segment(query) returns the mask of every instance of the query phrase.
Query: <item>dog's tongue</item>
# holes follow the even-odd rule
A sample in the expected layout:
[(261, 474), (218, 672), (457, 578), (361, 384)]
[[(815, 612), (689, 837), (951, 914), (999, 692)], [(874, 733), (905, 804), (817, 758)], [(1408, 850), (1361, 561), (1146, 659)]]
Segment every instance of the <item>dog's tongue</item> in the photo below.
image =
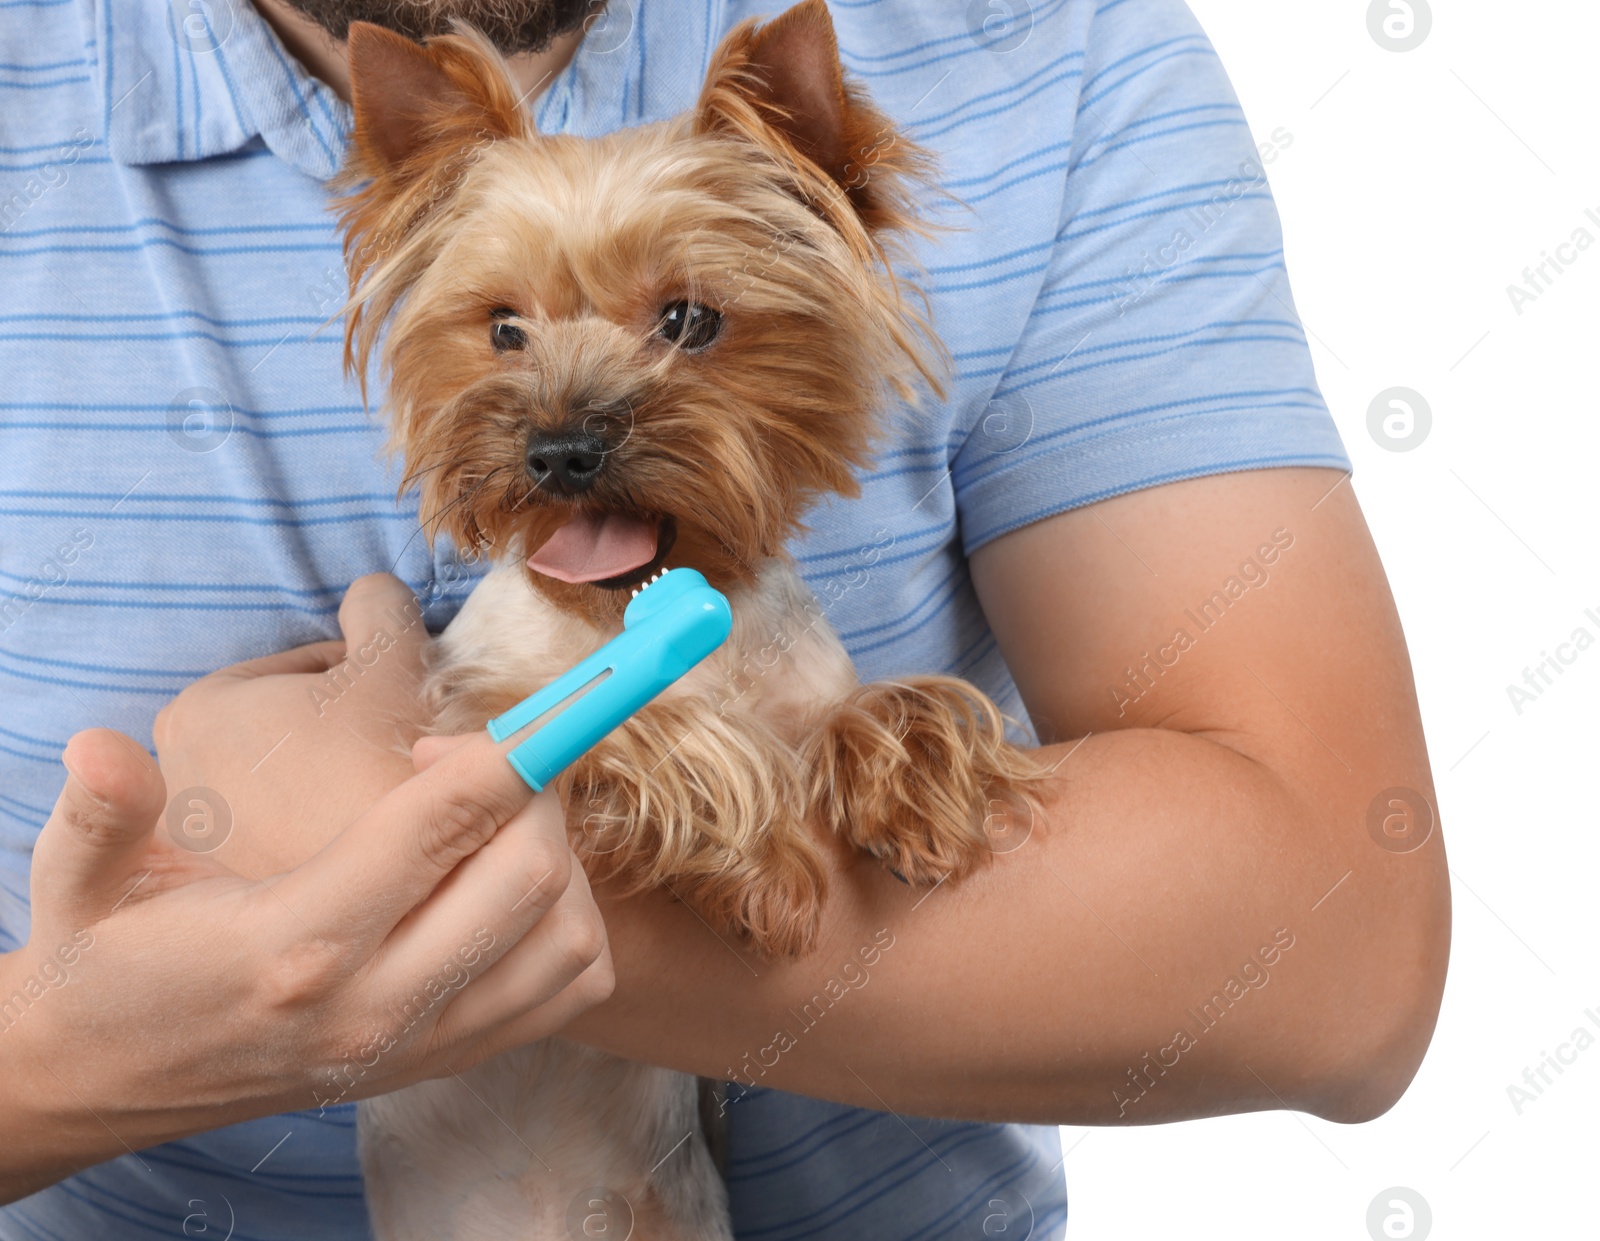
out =
[(659, 528), (656, 523), (616, 513), (600, 515), (579, 511), (526, 560), (531, 569), (559, 580), (571, 583), (596, 581), (618, 576), (649, 562), (657, 553)]

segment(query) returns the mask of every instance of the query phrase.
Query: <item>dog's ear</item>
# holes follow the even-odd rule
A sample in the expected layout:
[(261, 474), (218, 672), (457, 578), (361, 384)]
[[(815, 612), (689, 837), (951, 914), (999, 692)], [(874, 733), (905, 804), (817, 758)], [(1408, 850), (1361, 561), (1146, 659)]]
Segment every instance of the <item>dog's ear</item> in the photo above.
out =
[(334, 184), (351, 191), (338, 202), (352, 287), (432, 213), (446, 206), (468, 167), (490, 142), (532, 134), (532, 120), (522, 107), (502, 57), (478, 30), (459, 22), (454, 33), (433, 38), (424, 46), (376, 25), (354, 21), (349, 25), (348, 54), (355, 127), (345, 164)]
[(447, 210), (468, 167), (491, 142), (532, 135), (533, 127), (500, 54), (479, 31), (463, 23), (422, 45), (376, 25), (354, 21), (349, 26), (348, 53), (355, 126), (345, 165), (333, 184), (346, 192), (337, 202), (352, 300), (346, 307), (345, 367), (359, 376), (365, 395), (367, 362), (381, 324), (425, 264), (425, 256), (403, 246), (429, 218)]
[(402, 186), (494, 139), (523, 135), (530, 127), (500, 55), (473, 29), (459, 26), (458, 33), (436, 37), (424, 46), (384, 28), (360, 21), (349, 25), (348, 52), (352, 103), (355, 120), (355, 154), (369, 176), (387, 177)]
[(870, 231), (904, 226), (911, 214), (906, 198), (908, 181), (927, 178), (932, 164), (925, 152), (907, 140), (843, 71), (831, 18), (823, 0), (805, 0), (762, 26), (748, 20), (729, 33), (716, 52), (696, 110), (696, 132), (730, 134), (750, 140), (780, 159), (822, 173), (826, 191), (810, 197), (837, 200), (841, 193)]

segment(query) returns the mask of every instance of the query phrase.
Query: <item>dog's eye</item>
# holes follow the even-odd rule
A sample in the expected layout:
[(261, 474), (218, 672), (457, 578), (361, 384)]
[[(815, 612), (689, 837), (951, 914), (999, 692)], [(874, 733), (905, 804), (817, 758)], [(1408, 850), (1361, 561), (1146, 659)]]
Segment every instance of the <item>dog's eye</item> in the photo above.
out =
[(678, 344), (686, 351), (697, 351), (710, 345), (719, 334), (723, 316), (717, 311), (701, 304), (684, 301), (671, 304), (664, 309), (658, 331), (665, 340)]
[(490, 312), (493, 321), (491, 329), (491, 342), (497, 352), (523, 349), (527, 342), (527, 336), (524, 330), (504, 320), (516, 317), (516, 311), (506, 307), (497, 307)]

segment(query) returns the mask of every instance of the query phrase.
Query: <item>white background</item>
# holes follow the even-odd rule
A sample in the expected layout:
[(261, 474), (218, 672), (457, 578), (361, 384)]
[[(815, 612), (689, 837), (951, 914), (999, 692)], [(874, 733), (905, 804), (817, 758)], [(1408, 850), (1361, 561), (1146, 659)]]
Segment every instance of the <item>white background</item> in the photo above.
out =
[[(1143, 1128), (1062, 1130), (1075, 1241), (1158, 1237), (1366, 1241), (1368, 1204), (1389, 1186), (1411, 1187), (1428, 1201), (1436, 1239), (1600, 1237), (1595, 1200), (1600, 1044), (1584, 1052), (1518, 1114), (1506, 1090), (1583, 1025), (1600, 1039), (1600, 969), (1596, 968), (1595, 691), (1600, 685), (1599, 643), (1518, 714), (1506, 690), (1581, 625), (1600, 640), (1597, 535), (1596, 325), (1600, 325), (1600, 219), (1600, 144), (1595, 103), (1600, 7), (1582, 0), (1433, 0), (1431, 32), (1414, 51), (1385, 51), (1368, 32), (1366, 0), (1189, 0), (1227, 67), (1259, 143), (1283, 126), (1294, 140), (1267, 168), (1285, 226), (1288, 271), (1324, 391), (1356, 468), (1354, 483), (1382, 553), (1411, 646), (1453, 879), (1454, 941), (1444, 1007), (1432, 1047), (1411, 1090), (1387, 1116), (1358, 1127), (1283, 1112)], [(1434, 417), (1428, 439), (1409, 452), (1385, 451), (1366, 429), (1372, 398), (1395, 385), (1422, 393)], [(1582, 226), (1597, 242), (1518, 315), (1506, 289)]]

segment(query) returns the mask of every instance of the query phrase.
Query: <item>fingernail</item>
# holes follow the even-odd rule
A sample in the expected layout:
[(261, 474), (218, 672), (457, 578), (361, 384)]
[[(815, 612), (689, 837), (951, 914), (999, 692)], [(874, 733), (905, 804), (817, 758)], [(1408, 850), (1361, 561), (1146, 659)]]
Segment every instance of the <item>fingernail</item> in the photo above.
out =
[(94, 789), (67, 761), (64, 752), (61, 761), (69, 776), (89, 798), (98, 803), (104, 804), (105, 798)]

